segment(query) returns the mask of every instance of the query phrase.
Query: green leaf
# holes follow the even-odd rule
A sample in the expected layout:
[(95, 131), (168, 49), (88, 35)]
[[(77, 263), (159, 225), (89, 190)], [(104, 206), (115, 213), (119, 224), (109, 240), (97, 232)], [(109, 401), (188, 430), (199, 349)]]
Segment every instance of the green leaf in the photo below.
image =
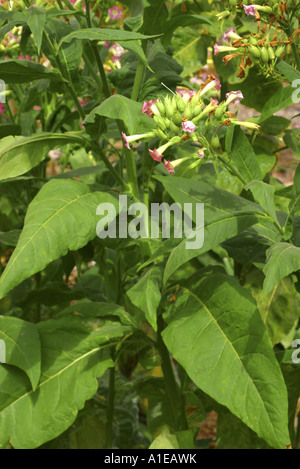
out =
[[(176, 177), (174, 178), (159, 176), (155, 178), (163, 183), (164, 187), (176, 202), (183, 206), (184, 203), (204, 203), (204, 227), (200, 226), (196, 231), (197, 236), (204, 236), (204, 242), (203, 246), (197, 249), (186, 249), (186, 239), (180, 240), (174, 240), (172, 244), (173, 249), (167, 262), (164, 274), (164, 282), (183, 264), (189, 260), (217, 246), (224, 241), (236, 235), (257, 222), (261, 212), (259, 207), (255, 204), (224, 190), (201, 181), (201, 185), (196, 181)], [(194, 218), (193, 222), (198, 222)]]
[(280, 89), (267, 101), (262, 110), (261, 117), (260, 115), (259, 123), (264, 121), (275, 114), (276, 112), (293, 104), (292, 95), (294, 90), (291, 86), (287, 86)]
[(11, 59), (0, 63), (0, 75), (2, 80), (9, 84), (14, 83), (20, 83), (18, 84), (27, 83), (35, 80), (47, 78), (46, 79), (60, 80), (59, 75), (54, 72), (50, 71), (42, 65), (31, 62), (26, 60)]
[(120, 41), (119, 44), (125, 49), (132, 51), (147, 68), (152, 72), (154, 72), (153, 71), (149, 65), (148, 61), (144, 52), (140, 44), (136, 41)]
[(149, 39), (157, 37), (157, 35), (145, 35), (135, 32), (127, 31), (123, 30), (105, 29), (89, 28), (91, 29), (83, 29), (77, 30), (69, 34), (60, 41), (59, 48), (64, 43), (72, 42), (74, 39), (94, 41), (134, 41), (138, 40)]
[(294, 128), (296, 129), (290, 129), (286, 131), (284, 136), (283, 138), (286, 145), (292, 150), (293, 154), (294, 157), (298, 159), (300, 158), (300, 132), (298, 128)]
[(114, 119), (119, 119), (123, 121), (131, 135), (139, 128), (140, 119), (143, 117), (147, 119), (152, 125), (151, 119), (147, 117), (142, 114), (142, 103), (137, 103), (137, 102), (118, 94), (116, 94), (103, 101), (100, 105), (93, 109), (91, 113), (85, 118), (84, 124), (90, 124), (94, 123), (97, 115), (106, 117)]
[(278, 221), (276, 213), (274, 198), (275, 191), (275, 187), (265, 183), (261, 181), (254, 180), (245, 187), (246, 190), (250, 189), (256, 202), (258, 202), (261, 206), (266, 212), (266, 213), (270, 215), (277, 225)]
[(13, 365), (24, 371), (30, 380), (33, 390), (35, 390), (39, 382), (41, 370), (41, 348), (38, 330), (35, 324), (13, 317), (0, 316), (0, 338), (4, 341), (6, 348), (6, 359), (5, 363), (8, 365)]
[(300, 73), (297, 69), (293, 67), (283, 60), (281, 60), (277, 62), (276, 67), (289, 81), (291, 83), (295, 80), (300, 79)]
[(202, 15), (188, 14), (185, 13), (180, 15), (176, 15), (164, 23), (163, 28), (164, 35), (162, 39), (163, 46), (167, 46), (170, 43), (173, 33), (178, 27), (182, 27), (187, 26), (199, 24), (208, 24), (214, 28), (215, 26), (209, 19)]
[(12, 136), (6, 137), (0, 140), (0, 181), (22, 175), (30, 170), (46, 158), (49, 151), (58, 147), (71, 143), (77, 143), (82, 145), (83, 140), (80, 136), (69, 134), (64, 134), (38, 133), (28, 137), (19, 136), (15, 137)]
[(16, 246), (21, 232), (21, 230), (12, 230), (8, 232), (0, 232), (0, 243), (2, 243), (8, 246)]
[[(52, 261), (67, 254), (68, 250), (78, 250), (96, 237), (96, 227), (98, 220), (96, 214), (96, 209), (99, 204), (108, 202), (114, 205), (117, 213), (118, 207), (117, 201), (111, 195), (99, 192), (91, 193), (89, 187), (80, 182), (69, 180), (53, 180), (45, 184), (29, 206), (23, 229), (16, 248), (7, 265), (0, 279), (0, 299), (4, 296), (13, 288), (27, 278), (42, 270)], [(114, 220), (109, 214), (109, 222)]]
[[(195, 431), (192, 429), (174, 433), (170, 430), (168, 426), (164, 425), (160, 430), (154, 441), (150, 445), (149, 449), (153, 450), (153, 449), (157, 450), (162, 449), (195, 449), (194, 439), (194, 435)], [(174, 456), (178, 462), (181, 455), (176, 456), (174, 453)]]
[(127, 291), (127, 294), (133, 304), (144, 312), (149, 323), (156, 332), (157, 329), (157, 309), (159, 305), (161, 298), (162, 274), (161, 269), (157, 267), (152, 267), (147, 271), (131, 289)]
[(61, 434), (74, 422), (79, 409), (83, 408), (85, 401), (92, 398), (98, 387), (97, 378), (101, 377), (108, 367), (112, 367), (113, 363), (107, 350), (102, 350), (102, 344), (109, 340), (101, 334), (101, 327), (83, 324), (81, 320), (74, 317), (72, 322), (66, 319), (45, 321), (38, 324), (42, 348), (42, 372), (40, 382), (36, 391), (32, 391), (17, 370), (4, 365), (0, 366), (0, 448), (5, 448), (11, 445), (15, 448), (22, 449), (35, 448)]
[(264, 295), (267, 295), (274, 287), (278, 282), (292, 273), (297, 272), (300, 268), (300, 248), (288, 243), (282, 243), (277, 243), (270, 247), (267, 253), (267, 261), (263, 271), (266, 277), (264, 281), (263, 288)]
[(270, 445), (275, 448), (284, 448), (289, 444), (287, 392), (281, 372), (272, 350), (272, 345), (255, 303), (249, 291), (243, 288), (233, 279), (221, 273), (212, 275), (208, 272), (195, 286), (194, 282), (190, 290), (184, 289), (177, 297), (176, 303), (170, 309), (166, 319), (168, 325), (162, 334), (164, 342), (173, 356), (185, 369), (189, 376), (196, 385), (219, 403), (225, 406)]
[(229, 154), (231, 158), (233, 165), (237, 168), (241, 175), (248, 183), (256, 179), (261, 181), (262, 177), (258, 162), (257, 162), (255, 153), (252, 147), (244, 133), (239, 126), (236, 126), (232, 140), (231, 146), (231, 150)]
[(28, 19), (27, 23), (32, 33), (38, 50), (38, 54), (40, 54), (41, 48), (44, 29), (46, 22), (46, 9), (32, 6), (24, 12)]

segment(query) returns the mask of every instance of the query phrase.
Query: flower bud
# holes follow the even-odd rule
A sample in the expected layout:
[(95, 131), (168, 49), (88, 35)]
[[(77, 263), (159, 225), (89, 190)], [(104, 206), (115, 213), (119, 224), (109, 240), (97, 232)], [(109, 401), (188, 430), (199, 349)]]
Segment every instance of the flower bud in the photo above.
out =
[(166, 96), (164, 101), (164, 105), (166, 110), (166, 116), (171, 119), (172, 119), (174, 111), (174, 108), (171, 99), (170, 100), (169, 96)]
[(219, 107), (215, 110), (215, 114), (214, 112), (216, 118), (218, 119), (222, 119), (220, 118), (222, 117), (224, 112), (222, 108), (223, 107)]
[(166, 124), (163, 118), (159, 116), (155, 115), (154, 118), (155, 121), (162, 130), (166, 130), (167, 128)]
[(179, 94), (176, 96), (176, 100), (177, 108), (179, 111), (180, 112), (184, 112), (185, 107), (185, 103), (180, 95)]
[(253, 45), (250, 45), (248, 48), (248, 53), (249, 51), (250, 55), (256, 58), (260, 58), (261, 55), (260, 50), (259, 48)]
[(170, 121), (170, 123), (169, 127), (172, 132), (176, 134), (178, 134), (181, 129), (177, 126), (175, 125), (173, 121)]
[(268, 47), (268, 55), (270, 60), (274, 60), (275, 58), (275, 54), (272, 46), (270, 44)]
[(190, 103), (187, 103), (184, 110), (184, 117), (188, 117), (186, 118), (191, 119), (193, 116), (193, 111), (192, 107)]
[(284, 54), (285, 50), (285, 46), (283, 45), (282, 45), (278, 47), (275, 52), (275, 56), (279, 58), (280, 57)]
[(155, 131), (156, 135), (163, 140), (168, 139), (168, 136), (159, 128), (158, 127)]
[(261, 49), (261, 59), (264, 63), (268, 63), (269, 59), (268, 51), (266, 47), (264, 45)]
[(181, 125), (182, 119), (182, 117), (180, 113), (178, 112), (180, 111), (176, 111), (173, 116), (173, 122), (178, 125)]
[(157, 101), (156, 104), (156, 106), (161, 116), (165, 116), (166, 112), (165, 107), (163, 103), (159, 101)]
[(216, 135), (214, 135), (211, 140), (211, 144), (213, 149), (217, 150), (218, 149), (220, 144), (219, 137)]
[(199, 104), (193, 108), (193, 117), (195, 117), (200, 114), (203, 108), (203, 103)]

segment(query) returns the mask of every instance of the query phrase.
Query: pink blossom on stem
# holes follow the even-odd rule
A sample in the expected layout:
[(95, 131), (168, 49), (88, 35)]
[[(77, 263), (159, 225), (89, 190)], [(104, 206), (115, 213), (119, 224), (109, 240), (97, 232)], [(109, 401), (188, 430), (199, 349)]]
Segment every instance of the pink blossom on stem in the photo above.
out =
[(149, 117), (153, 117), (154, 114), (152, 110), (151, 111), (151, 106), (157, 102), (156, 100), (151, 100), (148, 102), (144, 101), (142, 109), (142, 113), (146, 113)]
[(123, 13), (123, 10), (118, 8), (118, 7), (116, 4), (115, 6), (109, 9), (108, 8), (108, 13), (111, 20), (119, 20), (121, 17)]
[(185, 101), (191, 100), (192, 98), (196, 93), (196, 91), (190, 90), (189, 89), (177, 88), (176, 91), (176, 93), (180, 95), (184, 100)]
[(0, 105), (0, 115), (4, 112), (5, 108), (1, 102)]
[(207, 149), (205, 148), (201, 148), (203, 149), (199, 149), (198, 152), (198, 158), (201, 158), (201, 160), (204, 156), (204, 151)]
[(130, 150), (130, 148), (127, 136), (126, 135), (124, 132), (122, 132), (122, 136), (125, 142), (125, 146)]
[(158, 150), (156, 149), (153, 150), (149, 149), (150, 156), (156, 161), (161, 162), (161, 160), (163, 156), (164, 155), (160, 154)]
[(256, 16), (256, 6), (254, 5), (243, 5), (246, 15), (249, 16), (249, 15)]
[(237, 104), (244, 98), (242, 92), (239, 90), (235, 91), (232, 91), (226, 94), (226, 104), (232, 103)]
[(186, 122), (182, 122), (182, 128), (184, 132), (187, 132), (192, 134), (195, 130), (196, 129), (196, 125), (193, 122), (189, 121), (184, 121)]
[(170, 174), (175, 173), (175, 171), (172, 165), (169, 161), (165, 160), (164, 159), (165, 170), (166, 168), (169, 173)]

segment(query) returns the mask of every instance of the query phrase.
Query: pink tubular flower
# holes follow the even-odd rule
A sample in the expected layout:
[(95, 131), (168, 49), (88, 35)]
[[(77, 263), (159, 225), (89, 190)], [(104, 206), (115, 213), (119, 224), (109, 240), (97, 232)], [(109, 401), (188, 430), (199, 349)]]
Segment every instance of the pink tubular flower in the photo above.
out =
[(19, 56), (18, 59), (21, 60), (25, 60), (32, 61), (31, 55), (30, 57), (27, 53), (25, 58), (24, 55)]
[(191, 133), (191, 134), (195, 131), (196, 127), (196, 126), (193, 122), (189, 121), (184, 121), (186, 122), (182, 122), (182, 130), (185, 132)]
[(122, 132), (122, 136), (125, 142), (125, 146), (130, 150), (130, 148), (127, 136), (126, 135), (124, 132)]
[(186, 102), (191, 100), (192, 98), (196, 93), (196, 91), (190, 90), (189, 89), (177, 88), (176, 91), (176, 93), (180, 95), (183, 99)]
[(239, 90), (235, 91), (232, 91), (226, 94), (226, 102), (227, 106), (229, 103), (237, 104), (244, 98), (242, 92)]
[(152, 110), (151, 111), (151, 106), (157, 102), (156, 100), (151, 100), (148, 102), (144, 101), (142, 109), (142, 113), (146, 113), (149, 117), (153, 117), (154, 114)]
[(246, 15), (249, 16), (249, 15), (256, 16), (256, 6), (254, 5), (243, 5)]
[(160, 154), (158, 150), (156, 149), (153, 150), (149, 149), (150, 156), (156, 161), (161, 162), (161, 160), (163, 156), (164, 155)]
[(166, 170), (170, 173), (168, 174), (175, 173), (175, 171), (172, 165), (169, 161), (165, 160), (164, 161), (165, 169), (168, 169)]
[(109, 9), (108, 8), (108, 13), (111, 20), (119, 20), (121, 17), (123, 13), (123, 10), (118, 8), (118, 7), (116, 4), (115, 6)]
[(4, 112), (5, 108), (1, 102), (0, 105), (0, 115)]

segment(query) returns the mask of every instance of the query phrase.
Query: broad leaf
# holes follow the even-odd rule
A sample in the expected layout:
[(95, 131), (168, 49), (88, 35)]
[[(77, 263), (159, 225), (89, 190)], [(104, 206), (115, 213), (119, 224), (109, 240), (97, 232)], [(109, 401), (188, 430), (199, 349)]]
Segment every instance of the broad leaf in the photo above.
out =
[(254, 198), (261, 206), (272, 218), (278, 225), (278, 221), (276, 213), (274, 198), (275, 191), (275, 187), (267, 184), (261, 181), (254, 180), (246, 186), (246, 189), (250, 189), (252, 193)]
[(71, 42), (75, 39), (85, 40), (92, 41), (132, 41), (155, 38), (157, 35), (145, 35), (135, 32), (113, 29), (103, 29), (92, 28), (88, 29), (82, 29), (73, 32), (69, 34), (61, 40), (59, 47), (64, 43)]
[(131, 289), (127, 291), (127, 294), (133, 304), (142, 310), (145, 314), (146, 318), (155, 331), (157, 330), (157, 309), (159, 305), (161, 299), (161, 295), (162, 277), (161, 269), (157, 267), (152, 267), (147, 271)]
[(82, 138), (78, 136), (70, 134), (52, 134), (42, 133), (27, 137), (15, 137), (9, 136), (0, 140), (0, 180), (12, 178), (26, 173), (45, 159), (49, 151), (58, 147), (71, 143), (83, 144)]
[[(64, 255), (70, 250), (76, 251), (85, 245), (96, 236), (96, 228), (97, 222), (96, 209), (99, 204), (109, 202), (118, 209), (117, 202), (111, 195), (99, 192), (91, 193), (88, 187), (83, 183), (71, 180), (53, 180), (45, 184), (29, 206), (25, 221), (24, 227), (15, 250), (8, 263), (5, 270), (0, 279), (0, 299), (4, 296), (14, 287), (30, 276), (40, 271), (53, 261)], [(109, 216), (108, 223), (114, 219)]]
[(27, 83), (39, 79), (49, 79), (60, 80), (59, 75), (49, 70), (42, 65), (31, 62), (26, 60), (11, 59), (0, 63), (0, 75), (2, 80), (9, 84), (14, 83)]
[(272, 350), (272, 346), (265, 327), (252, 296), (233, 279), (223, 274), (207, 274), (207, 276), (178, 295), (175, 305), (171, 307), (166, 319), (168, 326), (162, 333), (164, 341), (170, 352), (183, 367), (196, 385), (219, 403), (225, 406), (270, 445), (275, 448), (284, 448), (289, 444), (287, 392), (281, 372)]
[(264, 281), (263, 288), (264, 295), (267, 295), (274, 287), (278, 282), (292, 273), (297, 272), (300, 268), (300, 248), (288, 243), (277, 243), (269, 248), (268, 253), (267, 262), (263, 270), (266, 277)]
[(0, 316), (0, 338), (4, 341), (6, 348), (6, 359), (5, 363), (9, 365), (13, 365), (22, 370), (26, 373), (30, 380), (33, 390), (35, 390), (39, 381), (41, 369), (41, 348), (38, 330), (35, 324), (13, 317)]
[(294, 89), (290, 86), (280, 88), (269, 100), (268, 100), (264, 106), (260, 117), (259, 122), (262, 122), (275, 114), (276, 112), (293, 104), (292, 96)]
[(28, 18), (28, 22), (27, 23), (30, 28), (34, 38), (38, 50), (38, 54), (40, 54), (44, 29), (46, 22), (46, 10), (43, 8), (39, 8), (35, 6), (31, 6), (29, 9), (25, 10), (25, 13)]
[(262, 177), (258, 162), (257, 162), (255, 153), (252, 147), (244, 133), (240, 128), (241, 127), (236, 126), (234, 130), (234, 134), (231, 143), (231, 150), (229, 154), (231, 158), (233, 165), (237, 168), (241, 175), (245, 180), (248, 183), (256, 179), (261, 181)]
[(72, 322), (66, 319), (45, 321), (38, 324), (42, 347), (42, 373), (40, 382), (36, 391), (32, 391), (17, 369), (13, 369), (4, 365), (0, 367), (0, 448), (5, 448), (10, 445), (19, 449), (35, 448), (61, 434), (74, 422), (79, 409), (83, 408), (85, 401), (92, 398), (98, 388), (97, 377), (101, 377), (108, 367), (112, 367), (113, 363), (107, 349), (101, 350), (102, 345), (114, 337), (122, 337), (129, 329), (124, 326), (118, 326), (120, 330), (112, 336), (107, 336), (106, 331), (101, 331), (101, 325), (84, 325), (80, 319), (73, 318)]

